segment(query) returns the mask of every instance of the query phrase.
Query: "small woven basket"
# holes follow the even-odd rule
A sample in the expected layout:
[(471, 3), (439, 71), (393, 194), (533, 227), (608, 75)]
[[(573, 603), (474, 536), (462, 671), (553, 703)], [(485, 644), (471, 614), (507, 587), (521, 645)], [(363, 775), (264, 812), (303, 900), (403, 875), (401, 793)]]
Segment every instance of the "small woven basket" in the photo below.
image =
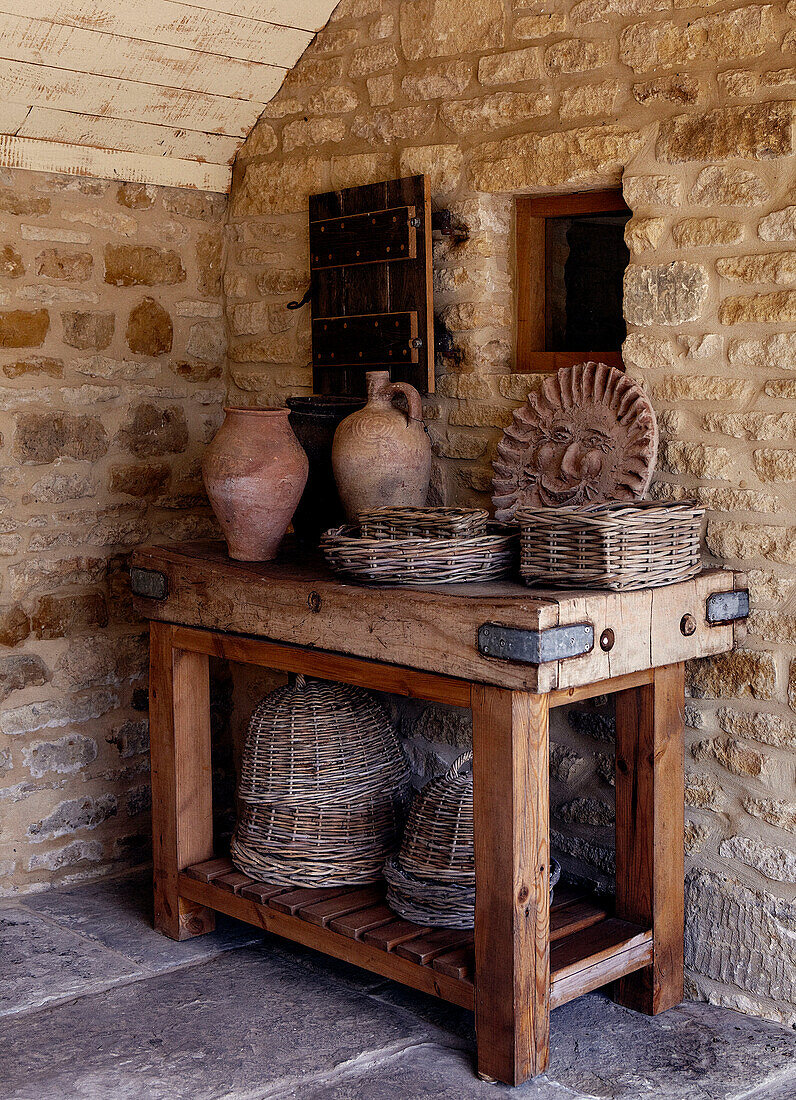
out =
[[(413, 799), (399, 854), (386, 861), (384, 875), (388, 883), (387, 903), (402, 917), (424, 925), (457, 928), (471, 928), (474, 924), (475, 894), (475, 864), (474, 853), (472, 751), (467, 751), (457, 758), (444, 776), (427, 784)], [(560, 866), (552, 860), (550, 879), (550, 894), (560, 877)]]
[(691, 502), (671, 504), (648, 501), (632, 503), (611, 503), (584, 506), (518, 510), (516, 517), (521, 527), (520, 571), (527, 584), (545, 583), (566, 587), (605, 588), (620, 591), (663, 586), (692, 578), (701, 571), (701, 528), (704, 510)]
[(449, 507), (445, 508), (386, 507), (362, 513), (359, 517), (362, 537), (380, 539), (397, 539), (409, 537), (448, 537), (455, 538), (478, 537), (487, 534), (488, 514), (487, 510)]
[(370, 883), (380, 880), (385, 859), (396, 849), (409, 800), (409, 773), (396, 735), (382, 707), (362, 689), (297, 676), (295, 684), (271, 692), (254, 710), (247, 733), (238, 794), (240, 809), (231, 848), (232, 863), (255, 880), (290, 886), (332, 886)]
[(505, 577), (516, 565), (519, 538), (515, 530), (507, 532), (495, 524), (495, 533), (469, 537), (411, 537), (396, 539), (362, 538), (356, 527), (346, 526), (327, 531), (321, 539), (321, 548), (331, 568), (350, 577), (373, 583), (409, 585), (422, 585), (484, 581)]

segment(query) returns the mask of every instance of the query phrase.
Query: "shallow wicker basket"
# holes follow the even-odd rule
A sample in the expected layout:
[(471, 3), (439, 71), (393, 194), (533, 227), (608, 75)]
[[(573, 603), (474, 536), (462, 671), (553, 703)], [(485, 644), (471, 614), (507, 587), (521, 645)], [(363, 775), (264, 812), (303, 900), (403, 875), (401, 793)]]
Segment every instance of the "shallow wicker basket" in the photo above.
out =
[(294, 685), (272, 691), (254, 710), (247, 733), (238, 794), (240, 810), (231, 848), (232, 861), (241, 871), (260, 881), (286, 885), (329, 886), (370, 883), (380, 880), (385, 859), (396, 849), (409, 799), (409, 772), (394, 731), (383, 709), (369, 693), (358, 688), (297, 677)]
[[(469, 928), (474, 925), (475, 891), (475, 863), (474, 854), (472, 753), (468, 751), (457, 758), (443, 777), (431, 781), (414, 797), (399, 854), (386, 862), (384, 874), (388, 884), (387, 901), (391, 908), (404, 918), (430, 926)], [(550, 893), (560, 877), (560, 866), (551, 861)]]
[(520, 572), (527, 584), (545, 583), (557, 586), (603, 588), (619, 591), (662, 586), (689, 579), (700, 572), (701, 526), (705, 511), (691, 502), (672, 504), (653, 502), (637, 502), (540, 509), (519, 509), (516, 516), (521, 528)]
[(495, 525), (495, 533), (469, 537), (416, 537), (395, 539), (363, 538), (356, 527), (346, 526), (327, 531), (321, 539), (321, 548), (331, 568), (348, 576), (373, 583), (421, 585), (493, 580), (505, 576), (515, 567), (519, 540), (515, 530), (507, 531)]
[(488, 514), (487, 510), (449, 507), (431, 508), (401, 507), (387, 507), (361, 513), (359, 519), (362, 538), (397, 539), (408, 537), (452, 537), (459, 538), (483, 536), (487, 533)]

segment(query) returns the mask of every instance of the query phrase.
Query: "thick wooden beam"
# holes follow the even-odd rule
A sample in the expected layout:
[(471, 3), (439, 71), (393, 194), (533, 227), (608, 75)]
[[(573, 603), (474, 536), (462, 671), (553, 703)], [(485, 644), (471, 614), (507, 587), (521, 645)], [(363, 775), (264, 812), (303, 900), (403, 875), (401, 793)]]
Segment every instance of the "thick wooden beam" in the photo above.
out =
[(473, 684), (474, 815), (476, 882), (475, 952), (476, 960), (476, 1024), (479, 1074), (514, 1086), (546, 1069), (549, 1056), (550, 957), (549, 944), (549, 849), (548, 702), (547, 697)]
[(653, 1015), (679, 1003), (683, 998), (684, 849), (684, 763), (683, 759), (684, 703), (684, 665), (680, 663), (656, 669), (653, 682), (616, 694), (616, 917), (653, 929), (653, 964), (617, 982), (613, 996), (619, 1004)]
[(211, 759), (208, 657), (173, 649), (173, 627), (152, 622), (150, 640), (150, 736), (153, 833), (154, 887), (155, 900), (154, 915), (155, 927), (174, 939), (185, 939), (213, 930), (215, 919), (211, 910), (179, 897), (178, 876), (184, 869), (213, 856)]

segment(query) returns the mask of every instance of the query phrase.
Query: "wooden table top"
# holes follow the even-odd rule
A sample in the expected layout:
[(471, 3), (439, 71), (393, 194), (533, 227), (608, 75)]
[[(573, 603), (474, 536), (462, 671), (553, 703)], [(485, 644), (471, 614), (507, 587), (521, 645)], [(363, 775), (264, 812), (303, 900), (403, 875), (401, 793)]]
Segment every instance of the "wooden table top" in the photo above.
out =
[[(199, 541), (166, 546), (145, 546), (134, 552), (132, 568), (165, 575), (169, 595), (163, 600), (136, 596), (137, 611), (147, 619), (264, 638), (362, 657), (506, 687), (542, 692), (581, 685), (700, 656), (716, 654), (733, 648), (733, 624), (709, 625), (705, 614), (708, 595), (745, 586), (743, 578), (727, 570), (706, 570), (695, 579), (661, 588), (622, 593), (599, 590), (530, 588), (516, 581), (416, 587), (368, 586), (346, 580), (331, 572), (318, 554), (302, 556), (287, 542), (278, 560), (259, 564), (231, 561), (222, 542)], [(588, 625), (593, 629), (594, 647), (582, 655), (533, 663), (484, 655), (479, 649), (479, 629), (487, 624), (543, 634), (555, 628)], [(684, 635), (680, 624), (688, 614), (694, 619), (694, 633)], [(613, 633), (613, 645), (606, 651), (598, 642), (607, 629)]]

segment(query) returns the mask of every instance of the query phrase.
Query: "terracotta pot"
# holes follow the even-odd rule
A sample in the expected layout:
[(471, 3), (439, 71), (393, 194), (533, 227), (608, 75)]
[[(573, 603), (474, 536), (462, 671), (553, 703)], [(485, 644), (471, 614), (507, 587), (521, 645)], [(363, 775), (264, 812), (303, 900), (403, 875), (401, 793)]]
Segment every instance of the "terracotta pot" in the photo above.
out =
[(299, 543), (308, 547), (317, 546), (321, 535), (325, 530), (341, 525), (345, 519), (332, 468), (331, 457), (334, 434), (339, 423), (347, 416), (364, 406), (364, 399), (337, 395), (316, 394), (311, 396), (289, 397), (286, 402), (290, 410), (290, 425), (309, 459), (309, 474), (305, 490), (293, 518), (293, 527)]
[[(424, 428), (420, 395), (410, 384), (390, 383), (388, 371), (373, 371), (366, 374), (368, 399), (366, 407), (350, 415), (336, 429), (332, 452), (333, 470), (342, 502), (349, 522), (356, 522), (360, 513), (370, 509), (389, 506), (424, 506), (427, 496), (431, 467), (431, 442)], [(393, 407), (392, 400), (397, 393), (405, 394), (408, 404), (408, 415)]]
[(225, 408), (226, 418), (203, 457), (202, 468), (207, 494), (226, 538), (230, 557), (245, 561), (264, 561), (274, 558), (302, 494), (308, 476), (308, 459), (289, 426), (287, 408), (268, 410), (263, 409)]

